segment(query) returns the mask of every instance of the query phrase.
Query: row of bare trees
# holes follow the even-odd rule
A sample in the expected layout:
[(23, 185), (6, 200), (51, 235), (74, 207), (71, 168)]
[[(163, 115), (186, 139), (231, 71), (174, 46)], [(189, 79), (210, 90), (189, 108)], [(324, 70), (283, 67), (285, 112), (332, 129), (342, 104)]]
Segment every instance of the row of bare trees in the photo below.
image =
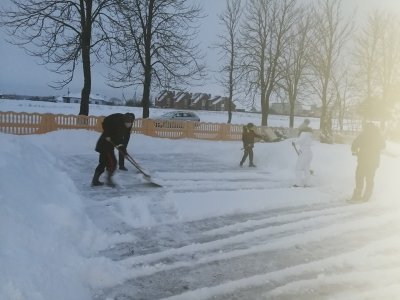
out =
[[(366, 23), (356, 28), (353, 22), (354, 15), (345, 14), (342, 0), (315, 0), (306, 2), (298, 0), (226, 0), (226, 9), (218, 16), (224, 30), (218, 37), (218, 48), (222, 63), (218, 76), (221, 85), (225, 87), (230, 99), (244, 98), (259, 102), (262, 112), (262, 125), (267, 126), (270, 102), (280, 100), (290, 105), (290, 127), (293, 127), (295, 106), (305, 100), (318, 100), (321, 107), (321, 119), (320, 128), (323, 132), (329, 129), (333, 112), (342, 123), (350, 102), (363, 102), (362, 113), (368, 118), (385, 117), (398, 99), (400, 82), (400, 28), (398, 19), (388, 13), (378, 12), (371, 14)], [(62, 88), (69, 84), (81, 65), (84, 79), (80, 115), (89, 115), (89, 97), (91, 90), (91, 69), (94, 63), (107, 62), (110, 70), (108, 76), (109, 84), (115, 87), (142, 86), (143, 118), (149, 117), (150, 93), (153, 86), (168, 88), (186, 88), (196, 80), (204, 78), (205, 70), (197, 37), (199, 21), (203, 18), (202, 9), (195, 0), (74, 0), (68, 1), (46, 0), (9, 0), (10, 7), (0, 9), (0, 25), (8, 30), (11, 42), (24, 48), (29, 54), (37, 57), (52, 70), (64, 76), (63, 80), (54, 83), (55, 87)], [(228, 112), (228, 123), (232, 118), (232, 107)]]
[(29, 54), (37, 57), (53, 71), (62, 75), (64, 80), (54, 83), (53, 87), (61, 89), (71, 82), (81, 63), (84, 81), (81, 96), (80, 115), (89, 115), (89, 98), (91, 90), (91, 69), (93, 64), (99, 62), (107, 62), (111, 70), (109, 74), (110, 85), (119, 86), (134, 86), (141, 85), (143, 90), (142, 101), (144, 119), (149, 117), (150, 91), (153, 82), (161, 87), (173, 82), (175, 86), (187, 84), (188, 79), (202, 78), (204, 66), (201, 62), (202, 55), (196, 43), (197, 30), (196, 21), (202, 17), (202, 11), (200, 6), (187, 0), (72, 0), (68, 1), (48, 0), (9, 0), (10, 6), (0, 10), (0, 25), (8, 31), (11, 43), (23, 47)]
[[(290, 122), (288, 126), (293, 127), (294, 114), (296, 104), (311, 99), (318, 101), (321, 107), (320, 131), (329, 131), (331, 119), (334, 113), (342, 127), (346, 110), (356, 102), (364, 102), (361, 112), (365, 118), (388, 118), (387, 113), (400, 98), (400, 59), (400, 25), (394, 16), (381, 12), (373, 12), (366, 23), (356, 27), (353, 21), (355, 14), (346, 14), (341, 0), (316, 0), (304, 5), (304, 1), (294, 0), (226, 0), (226, 10), (219, 17), (225, 33), (216, 46), (221, 50), (223, 65), (219, 72), (224, 73), (223, 82), (232, 100), (240, 97), (259, 102), (262, 114), (262, 125), (268, 125), (269, 106), (271, 99), (287, 102), (290, 107)], [(385, 111), (386, 115), (377, 113)], [(229, 115), (228, 122), (232, 119)]]

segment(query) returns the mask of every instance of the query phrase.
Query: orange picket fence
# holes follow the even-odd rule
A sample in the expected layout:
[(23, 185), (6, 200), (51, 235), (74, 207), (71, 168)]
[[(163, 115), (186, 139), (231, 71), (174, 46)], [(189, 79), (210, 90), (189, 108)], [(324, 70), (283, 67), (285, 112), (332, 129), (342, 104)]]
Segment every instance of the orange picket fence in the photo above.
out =
[[(92, 116), (27, 113), (4, 112), (0, 112), (0, 132), (19, 135), (40, 134), (46, 133), (58, 130), (73, 129), (80, 129), (93, 130), (98, 132), (102, 132), (102, 128), (101, 124), (104, 117)], [(143, 119), (136, 119), (132, 128), (132, 132), (154, 137), (167, 138), (173, 139), (186, 138), (210, 140), (241, 140), (242, 125), (182, 121)]]

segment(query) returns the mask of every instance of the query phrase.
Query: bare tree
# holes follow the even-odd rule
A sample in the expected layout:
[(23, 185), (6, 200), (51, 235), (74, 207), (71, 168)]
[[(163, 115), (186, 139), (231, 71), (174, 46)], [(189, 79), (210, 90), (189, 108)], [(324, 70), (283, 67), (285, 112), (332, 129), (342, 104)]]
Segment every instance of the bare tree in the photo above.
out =
[(11, 43), (23, 47), (29, 55), (39, 57), (45, 65), (50, 64), (56, 65), (51, 70), (66, 77), (62, 80), (54, 83), (53, 87), (60, 89), (72, 81), (78, 64), (82, 63), (84, 81), (81, 96), (80, 115), (89, 115), (89, 98), (91, 90), (91, 58), (94, 54), (97, 61), (101, 58), (100, 50), (109, 37), (105, 28), (105, 23), (108, 19), (107, 10), (114, 4), (114, 0), (73, 0), (69, 1), (47, 0), (10, 0), (13, 6), (9, 9), (2, 9), (0, 13), (1, 20), (0, 24), (8, 29)]
[(378, 50), (380, 64), (378, 81), (381, 93), (382, 105), (390, 109), (396, 100), (399, 101), (399, 96), (397, 95), (398, 89), (397, 89), (400, 84), (400, 24), (397, 16), (388, 13), (384, 18), (382, 36), (378, 45)]
[(194, 42), (197, 36), (197, 26), (195, 21), (202, 17), (200, 5), (190, 4), (188, 0), (119, 0), (119, 5), (115, 13), (117, 21), (113, 25), (115, 37), (115, 48), (109, 50), (112, 54), (110, 63), (113, 67), (109, 77), (113, 86), (142, 86), (143, 90), (142, 102), (143, 110), (143, 118), (149, 118), (150, 92), (153, 80), (161, 87), (177, 87), (188, 84), (194, 80), (202, 78), (204, 66), (200, 63), (203, 57), (198, 44)]
[(240, 18), (242, 14), (241, 0), (226, 0), (226, 10), (219, 15), (219, 19), (225, 30), (225, 34), (218, 35), (219, 42), (216, 45), (219, 50), (223, 63), (220, 72), (225, 75), (217, 79), (228, 92), (228, 119), (227, 123), (231, 123), (232, 117), (232, 108), (233, 98), (239, 82), (241, 73), (237, 61), (238, 52), (237, 50)]
[(354, 93), (355, 85), (353, 81), (349, 71), (347, 69), (341, 68), (344, 69), (342, 72), (336, 72), (333, 77), (333, 86), (334, 90), (332, 93), (335, 99), (334, 102), (334, 109), (337, 114), (338, 125), (341, 132), (344, 128), (344, 121), (346, 113), (349, 107), (350, 102), (354, 97)]
[(357, 70), (356, 74), (359, 81), (359, 85), (361, 92), (360, 98), (363, 103), (361, 107), (364, 117), (369, 118), (379, 118), (383, 120), (389, 118), (389, 113), (396, 101), (400, 101), (398, 96), (400, 81), (400, 25), (395, 15), (376, 11), (369, 16), (369, 17), (366, 25), (360, 33), (356, 44), (355, 59)]
[(277, 82), (279, 75), (279, 61), (288, 42), (288, 34), (290, 29), (293, 25), (296, 13), (296, 0), (249, 0), (248, 3), (245, 20), (241, 32), (241, 66), (243, 69), (245, 78), (249, 85), (249, 90), (259, 94), (260, 98), (262, 114), (262, 125), (267, 126), (270, 99)]
[(331, 125), (331, 111), (328, 109), (333, 106), (335, 98), (336, 100), (333, 76), (335, 69), (339, 64), (345, 49), (345, 45), (348, 40), (353, 29), (353, 24), (348, 20), (344, 20), (341, 14), (341, 0), (319, 0), (313, 10), (313, 14), (316, 18), (315, 22), (314, 31), (315, 40), (312, 44), (311, 62), (315, 80), (311, 80), (314, 89), (321, 101), (321, 107), (320, 128), (323, 135), (329, 134)]
[(306, 71), (310, 63), (308, 59), (309, 57), (308, 51), (309, 51), (308, 45), (311, 43), (312, 37), (311, 31), (312, 23), (311, 12), (309, 8), (304, 7), (299, 12), (298, 18), (295, 24), (290, 31), (290, 39), (287, 47), (285, 47), (280, 66), (281, 70), (282, 78), (280, 82), (279, 87), (284, 90), (289, 102), (289, 127), (293, 129), (294, 123), (294, 116), (296, 103), (299, 101), (299, 94), (304, 93), (307, 88)]
[(372, 99), (373, 95), (377, 93), (376, 89), (378, 76), (377, 75), (377, 71), (379, 67), (379, 62), (378, 43), (382, 35), (383, 23), (384, 22), (381, 13), (375, 12), (368, 17), (366, 26), (362, 30), (356, 39), (354, 55), (355, 60), (356, 71), (355, 75), (358, 80), (361, 98), (366, 99)]

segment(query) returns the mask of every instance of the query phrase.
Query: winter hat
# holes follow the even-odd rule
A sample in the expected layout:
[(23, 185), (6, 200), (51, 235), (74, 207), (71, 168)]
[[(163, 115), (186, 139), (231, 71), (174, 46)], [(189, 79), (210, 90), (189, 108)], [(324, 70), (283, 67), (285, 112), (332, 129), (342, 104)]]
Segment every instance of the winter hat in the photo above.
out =
[(247, 128), (251, 130), (255, 130), (256, 128), (254, 124), (252, 123), (248, 123), (247, 126)]
[(124, 116), (125, 121), (130, 123), (134, 123), (133, 122), (135, 119), (135, 115), (132, 113), (125, 113)]

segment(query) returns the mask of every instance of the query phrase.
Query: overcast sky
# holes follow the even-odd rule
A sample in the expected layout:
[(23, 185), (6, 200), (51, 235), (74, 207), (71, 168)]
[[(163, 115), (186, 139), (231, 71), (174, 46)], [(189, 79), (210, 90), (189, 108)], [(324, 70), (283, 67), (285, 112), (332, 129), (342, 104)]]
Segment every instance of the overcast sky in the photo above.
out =
[[(51, 82), (60, 79), (57, 74), (52, 73), (46, 69), (44, 65), (39, 65), (40, 61), (36, 58), (29, 56), (21, 49), (5, 42), (6, 36), (3, 30), (0, 27), (0, 59), (1, 63), (0, 84), (0, 91), (4, 93), (10, 93), (32, 95), (53, 95), (57, 96), (67, 93), (67, 88), (61, 90), (54, 90), (48, 86)], [(216, 42), (217, 34), (222, 31), (217, 19), (217, 14), (222, 12), (225, 6), (225, 0), (200, 0), (208, 16), (202, 20), (199, 38), (207, 54), (207, 63), (210, 69), (215, 69), (218, 64), (218, 61), (215, 49), (209, 49)], [(351, 11), (357, 6), (359, 10), (358, 15), (364, 16), (372, 9), (379, 8), (400, 14), (400, 0), (344, 0), (343, 3), (346, 10)], [(130, 98), (133, 94), (133, 88), (123, 90), (121, 89), (114, 89), (107, 86), (105, 80), (106, 68), (94, 67), (92, 74), (92, 92), (112, 97), (122, 98), (122, 94)], [(223, 94), (223, 90), (212, 80), (204, 87), (194, 87), (188, 90), (191, 92), (206, 92), (214, 95)], [(71, 93), (79, 93), (82, 87), (83, 83), (81, 72), (77, 72), (75, 76), (77, 78), (68, 86)], [(211, 77), (215, 76), (210, 74)]]
[[(58, 75), (47, 70), (45, 66), (39, 65), (40, 59), (33, 57), (27, 55), (24, 50), (5, 42), (7, 36), (2, 28), (0, 28), (0, 59), (1, 63), (0, 84), (0, 91), (9, 94), (42, 95), (57, 95), (67, 94), (68, 88), (57, 90), (53, 89), (48, 86), (53, 81), (61, 79)], [(216, 34), (218, 26), (217, 14), (223, 10), (225, 6), (225, 0), (199, 0), (205, 10), (207, 17), (202, 20), (201, 24), (199, 37), (201, 44), (209, 55), (207, 55), (207, 64), (211, 66), (215, 66), (217, 62), (217, 57), (212, 53), (216, 51), (208, 48), (216, 41)], [(107, 86), (105, 78), (107, 68), (96, 65), (92, 70), (92, 93), (102, 94), (108, 96), (122, 98), (123, 92), (126, 98), (134, 95), (134, 88), (123, 89), (115, 89)], [(74, 81), (68, 86), (71, 93), (80, 93), (83, 85), (83, 77), (79, 68)], [(223, 93), (219, 86), (210, 84), (205, 87), (195, 87), (189, 92), (206, 92), (214, 95)], [(138, 93), (138, 97), (142, 93)]]

